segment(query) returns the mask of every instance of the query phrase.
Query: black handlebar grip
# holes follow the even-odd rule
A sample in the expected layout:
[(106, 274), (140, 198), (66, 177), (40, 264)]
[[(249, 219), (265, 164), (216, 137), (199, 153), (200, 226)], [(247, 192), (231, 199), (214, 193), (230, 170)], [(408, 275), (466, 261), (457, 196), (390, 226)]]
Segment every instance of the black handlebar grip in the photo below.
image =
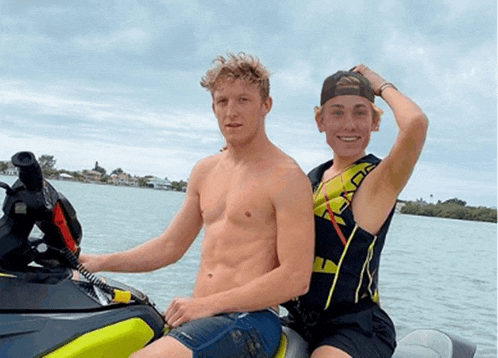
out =
[(19, 168), (19, 178), (21, 182), (25, 185), (28, 190), (33, 191), (38, 191), (42, 189), (43, 185), (43, 176), (41, 168), (36, 158), (33, 153), (29, 152), (18, 152), (12, 157), (12, 161), (13, 165)]

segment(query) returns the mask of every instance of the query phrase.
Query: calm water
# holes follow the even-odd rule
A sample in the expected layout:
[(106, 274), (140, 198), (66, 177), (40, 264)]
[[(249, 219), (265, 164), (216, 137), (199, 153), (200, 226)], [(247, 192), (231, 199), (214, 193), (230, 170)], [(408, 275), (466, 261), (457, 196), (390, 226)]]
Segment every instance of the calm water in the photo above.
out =
[[(399, 339), (415, 329), (435, 328), (470, 340), (478, 344), (476, 358), (497, 358), (496, 340), (497, 333), (497, 225), (493, 224), (421, 217), (397, 214), (393, 220), (382, 258), (380, 295), (383, 307), (390, 315), (395, 323)], [(76, 209), (83, 228), (82, 250), (88, 253), (101, 253), (127, 249), (161, 233), (179, 207), (184, 197), (182, 193), (57, 181), (50, 182), (68, 198)], [(105, 274), (144, 291), (162, 311), (173, 296), (190, 296), (198, 265), (201, 234), (182, 260), (174, 265), (152, 273), (138, 274)], [(0, 180), (12, 184), (16, 178), (0, 176)], [(3, 203), (3, 190), (0, 197)]]

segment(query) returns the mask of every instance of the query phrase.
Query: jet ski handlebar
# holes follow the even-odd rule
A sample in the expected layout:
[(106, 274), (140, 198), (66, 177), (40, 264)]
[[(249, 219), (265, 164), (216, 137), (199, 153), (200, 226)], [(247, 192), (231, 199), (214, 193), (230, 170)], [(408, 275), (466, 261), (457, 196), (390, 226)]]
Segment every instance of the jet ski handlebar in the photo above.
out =
[[(79, 247), (82, 237), (82, 228), (76, 216), (76, 212), (70, 202), (48, 182), (44, 178), (41, 168), (34, 154), (30, 152), (24, 151), (15, 154), (12, 158), (12, 164), (19, 169), (19, 178), (11, 187), (5, 183), (0, 183), (0, 186), (6, 190), (6, 196), (2, 207), (4, 214), (0, 219), (0, 267), (19, 270), (26, 268), (31, 261), (46, 267), (72, 267), (70, 262), (63, 251), (65, 249), (78, 258), (80, 251)], [(39, 228), (43, 236), (39, 238), (28, 237), (35, 225)]]
[(25, 151), (23, 152), (19, 152), (12, 157), (12, 164), (19, 169), (19, 177), (20, 181), (24, 184), (27, 190), (32, 191), (38, 191), (42, 189), (43, 185), (43, 176), (41, 168), (34, 154), (30, 152)]

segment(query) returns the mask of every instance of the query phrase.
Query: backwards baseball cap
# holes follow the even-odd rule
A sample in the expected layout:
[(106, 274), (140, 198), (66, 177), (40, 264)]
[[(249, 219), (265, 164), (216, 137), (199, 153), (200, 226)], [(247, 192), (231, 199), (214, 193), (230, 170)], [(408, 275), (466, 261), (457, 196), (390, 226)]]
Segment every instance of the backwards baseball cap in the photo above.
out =
[[(326, 78), (323, 84), (321, 94), (320, 105), (322, 106), (331, 98), (343, 95), (354, 95), (361, 96), (368, 99), (373, 103), (375, 97), (373, 89), (370, 84), (369, 80), (356, 72), (348, 71), (339, 71)], [(337, 83), (344, 76), (353, 77), (359, 80), (359, 83), (348, 85), (341, 85), (337, 88)]]

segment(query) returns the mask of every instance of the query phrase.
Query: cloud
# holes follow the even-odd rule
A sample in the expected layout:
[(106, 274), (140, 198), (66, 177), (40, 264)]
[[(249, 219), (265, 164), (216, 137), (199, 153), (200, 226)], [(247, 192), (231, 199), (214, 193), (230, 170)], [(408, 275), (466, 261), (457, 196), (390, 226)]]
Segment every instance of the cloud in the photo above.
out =
[[(95, 88), (72, 86), (55, 86), (40, 88), (38, 83), (19, 82), (3, 82), (0, 94), (4, 99), (4, 116), (1, 120), (4, 134), (9, 134), (15, 137), (16, 130), (29, 137), (30, 134), (44, 135), (54, 141), (63, 140), (80, 141), (99, 141), (110, 144), (119, 145), (126, 143), (132, 146), (154, 147), (161, 146), (166, 149), (171, 149), (186, 146), (193, 150), (218, 150), (222, 142), (215, 120), (209, 107), (201, 111), (183, 108), (171, 108), (158, 105), (151, 107), (126, 95), (121, 97), (116, 93), (107, 94)], [(78, 150), (85, 151), (86, 146), (78, 145)], [(3, 142), (4, 148), (7, 142)]]
[(111, 51), (128, 52), (141, 54), (147, 49), (150, 43), (150, 36), (145, 30), (139, 27), (136, 27), (112, 32), (103, 37), (102, 34), (95, 34), (88, 36), (77, 36), (72, 41), (79, 50), (85, 52), (102, 52), (106, 53)]
[[(147, 163), (155, 170), (159, 161), (165, 177), (178, 170), (173, 165), (192, 167), (198, 158), (217, 152), (223, 142), (210, 108), (211, 97), (198, 84), (215, 55), (243, 51), (259, 56), (273, 74), (271, 82), (274, 106), (267, 119), (268, 136), (307, 170), (332, 156), (324, 138), (316, 130), (313, 118), (313, 107), (318, 104), (320, 89), (324, 78), (339, 69), (347, 69), (362, 61), (391, 81), (420, 105), (430, 119), (429, 135), (420, 163), (438, 170), (415, 170), (413, 195), (423, 189), (424, 175), (437, 182), (462, 182), (479, 186), (476, 173), (486, 178), (485, 186), (496, 174), (496, 3), (491, 1), (451, 0), (410, 2), (396, 0), (339, 2), (327, 0), (264, 2), (166, 0), (154, 2), (37, 2), (27, 6), (25, 2), (7, 2), (1, 5), (2, 46), (0, 94), (2, 98), (0, 124), (0, 157), (6, 159), (16, 151), (27, 147), (59, 157), (58, 164), (80, 168), (85, 157), (91, 158), (88, 166), (109, 160), (107, 167), (126, 167), (129, 162), (138, 170), (148, 171), (139, 163)], [(381, 131), (372, 137), (370, 150), (380, 156), (386, 155), (396, 136), (396, 124), (388, 106), (377, 101), (385, 113)], [(467, 168), (470, 174), (438, 169), (438, 164)], [(452, 190), (465, 190), (466, 185), (455, 184)], [(476, 177), (472, 183), (465, 180)]]
[(291, 66), (281, 69), (272, 76), (273, 85), (286, 94), (301, 94), (305, 92), (315, 91), (317, 87), (312, 75), (313, 67), (308, 61), (298, 60), (291, 64)]
[[(496, 175), (493, 170), (480, 172), (480, 176), (475, 176), (475, 172), (469, 171), (464, 167), (450, 164), (423, 162), (418, 163), (414, 172), (408, 184), (400, 196), (400, 199), (414, 200), (420, 198), (430, 202), (444, 201), (456, 197), (467, 202), (471, 206), (479, 206), (496, 207), (497, 189)], [(494, 171), (496, 173), (496, 162)]]
[(75, 119), (82, 118), (96, 123), (101, 122), (114, 125), (124, 124), (128, 122), (137, 124), (141, 126), (147, 125), (157, 127), (166, 127), (172, 129), (197, 127), (201, 131), (212, 127), (212, 115), (208, 117), (205, 113), (211, 114), (210, 108), (201, 114), (187, 110), (173, 109), (167, 110), (159, 106), (152, 109), (142, 103), (139, 99), (133, 100), (133, 89), (130, 96), (121, 89), (119, 93), (113, 92), (107, 94), (104, 88), (91, 88), (84, 86), (69, 85), (65, 86), (48, 86), (38, 83), (14, 81), (4, 81), (0, 90), (4, 105), (13, 108), (21, 108), (31, 114), (57, 116), (64, 116)]
[(50, 138), (30, 133), (12, 133), (3, 130), (0, 134), (0, 141), (2, 145), (0, 149), (0, 160), (7, 160), (18, 151), (31, 151), (38, 157), (44, 154), (53, 155), (57, 161), (56, 165), (57, 169), (66, 169), (74, 171), (93, 168), (96, 161), (109, 172), (119, 167), (130, 174), (143, 176), (148, 175), (153, 175), (161, 177), (167, 177), (171, 180), (187, 179), (193, 164), (201, 158), (200, 154), (195, 154), (188, 148), (176, 147), (176, 148), (152, 146), (135, 145), (127, 143), (110, 143), (104, 140), (97, 140), (78, 138)]

